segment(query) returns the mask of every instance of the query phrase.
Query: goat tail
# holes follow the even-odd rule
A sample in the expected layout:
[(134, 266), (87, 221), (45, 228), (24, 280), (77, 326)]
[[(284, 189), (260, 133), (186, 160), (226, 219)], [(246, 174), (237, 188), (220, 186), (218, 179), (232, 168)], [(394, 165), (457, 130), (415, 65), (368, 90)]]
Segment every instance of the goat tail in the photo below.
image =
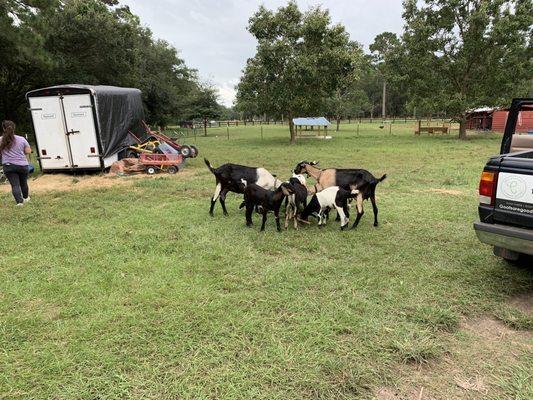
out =
[(211, 164), (210, 161), (205, 158), (204, 157), (204, 161), (210, 171), (214, 174), (215, 174), (215, 170)]
[(387, 178), (387, 174), (383, 174), (384, 175), (380, 178), (376, 180), (379, 182), (381, 182)]

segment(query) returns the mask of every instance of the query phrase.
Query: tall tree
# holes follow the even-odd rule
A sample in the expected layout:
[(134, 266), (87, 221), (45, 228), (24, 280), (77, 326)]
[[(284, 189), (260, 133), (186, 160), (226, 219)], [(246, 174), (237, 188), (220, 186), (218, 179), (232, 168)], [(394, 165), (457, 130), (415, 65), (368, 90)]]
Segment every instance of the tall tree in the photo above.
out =
[(192, 97), (192, 99), (189, 105), (188, 116), (192, 119), (200, 119), (203, 121), (204, 129), (204, 135), (207, 136), (207, 126), (209, 118), (215, 118), (220, 116), (222, 111), (218, 101), (218, 94), (215, 88), (209, 85), (200, 85), (195, 91)]
[(298, 115), (314, 115), (326, 108), (326, 99), (342, 86), (342, 80), (354, 70), (358, 53), (354, 51), (356, 45), (349, 40), (349, 36), (342, 25), (332, 25), (329, 11), (316, 7), (302, 14), (295, 1), (290, 1), (287, 5), (274, 12), (267, 9), (263, 6), (250, 18), (248, 30), (258, 41), (256, 55), (248, 60), (240, 82), (237, 87), (237, 104), (244, 102), (257, 107), (258, 112), (273, 115), (285, 115), (289, 120), (290, 141), (293, 145), (296, 141), (296, 134), (292, 118)]
[(426, 0), (422, 2), (415, 0), (405, 0), (404, 7), (405, 31), (403, 37), (405, 48), (405, 66), (407, 70), (412, 105), (438, 109), (454, 116), (460, 123), (459, 139), (466, 138), (466, 111), (476, 106), (506, 104), (510, 98), (526, 94), (533, 67), (533, 55), (532, 51), (533, 3), (529, 0)]
[(396, 35), (396, 34), (389, 32), (384, 32), (376, 36), (373, 43), (369, 47), (370, 51), (373, 52), (376, 69), (380, 74), (382, 82), (382, 118), (385, 119), (387, 114), (387, 86), (394, 78), (396, 71), (395, 64), (395, 60), (398, 55), (400, 46), (400, 41)]

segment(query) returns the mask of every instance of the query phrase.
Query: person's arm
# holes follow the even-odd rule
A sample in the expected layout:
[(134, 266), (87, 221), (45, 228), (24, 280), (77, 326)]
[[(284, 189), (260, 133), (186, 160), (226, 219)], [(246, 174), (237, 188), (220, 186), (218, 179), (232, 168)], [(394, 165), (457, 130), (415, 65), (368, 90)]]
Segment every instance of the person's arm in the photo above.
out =
[(24, 138), (25, 144), (24, 149), (24, 153), (27, 155), (32, 153), (32, 151), (31, 146), (30, 146), (28, 141), (27, 138)]

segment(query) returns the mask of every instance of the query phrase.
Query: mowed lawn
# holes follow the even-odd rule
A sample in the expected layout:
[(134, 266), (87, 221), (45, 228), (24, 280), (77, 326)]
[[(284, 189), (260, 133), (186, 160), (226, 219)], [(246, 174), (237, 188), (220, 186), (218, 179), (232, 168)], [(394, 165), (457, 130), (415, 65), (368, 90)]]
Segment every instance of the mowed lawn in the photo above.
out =
[[(117, 186), (81, 190), (34, 193), (30, 205), (16, 209), (8, 192), (0, 192), (0, 398), (41, 399), (258, 399), (455, 398), (528, 399), (533, 395), (532, 378), (533, 362), (532, 319), (519, 305), (532, 296), (533, 269), (514, 267), (493, 256), (490, 248), (479, 243), (471, 226), (477, 218), (477, 185), (485, 159), (498, 152), (501, 135), (471, 133), (469, 141), (460, 142), (454, 136), (414, 137), (412, 124), (393, 124), (392, 135), (377, 124), (347, 125), (329, 141), (308, 140), (289, 147), (287, 126), (273, 126), (255, 127), (231, 127), (228, 141), (226, 128), (210, 128), (208, 137), (188, 138), (200, 148), (200, 156), (174, 177), (164, 174), (143, 179), (116, 178)], [(357, 230), (342, 231), (333, 219), (320, 231), (316, 225), (278, 233), (271, 215), (264, 233), (259, 232), (260, 216), (254, 215), (254, 228), (246, 228), (240, 196), (229, 194), (227, 203), (230, 216), (224, 217), (218, 203), (213, 218), (207, 215), (215, 179), (202, 162), (205, 156), (216, 166), (226, 162), (265, 167), (285, 180), (299, 160), (319, 160), (322, 167), (361, 167), (388, 178), (377, 187), (380, 226), (374, 229), (370, 202)]]

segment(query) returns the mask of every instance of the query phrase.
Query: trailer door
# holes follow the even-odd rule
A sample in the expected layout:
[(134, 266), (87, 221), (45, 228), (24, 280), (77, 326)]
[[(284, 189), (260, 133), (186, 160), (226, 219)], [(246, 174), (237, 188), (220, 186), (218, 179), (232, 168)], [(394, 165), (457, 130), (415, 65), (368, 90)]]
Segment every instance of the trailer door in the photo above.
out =
[(71, 165), (70, 154), (67, 141), (60, 99), (57, 95), (47, 97), (30, 97), (29, 101), (36, 137), (41, 165), (43, 170), (52, 169), (68, 169)]
[(72, 168), (101, 168), (101, 161), (97, 139), (91, 99), (90, 94), (80, 94), (78, 95), (65, 95), (62, 99), (64, 111), (67, 140), (70, 146), (72, 157)]

